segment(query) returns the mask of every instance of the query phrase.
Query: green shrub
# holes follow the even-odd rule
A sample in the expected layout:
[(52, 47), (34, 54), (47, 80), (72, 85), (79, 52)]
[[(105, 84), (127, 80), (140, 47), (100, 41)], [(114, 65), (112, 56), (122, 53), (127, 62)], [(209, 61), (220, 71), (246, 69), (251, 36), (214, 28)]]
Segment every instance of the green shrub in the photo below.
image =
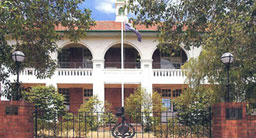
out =
[(65, 112), (64, 97), (62, 94), (58, 93), (56, 89), (52, 86), (34, 86), (36, 87), (32, 87), (29, 91), (23, 91), (22, 93), (25, 101), (27, 101), (33, 103), (37, 108), (38, 112), (38, 116), (40, 119), (47, 120), (49, 121), (54, 119), (60, 114), (64, 114)]
[(131, 117), (131, 119), (137, 123), (140, 123), (144, 125), (144, 131), (151, 131), (152, 129), (153, 124), (154, 120), (154, 114), (157, 114), (157, 112), (159, 113), (165, 110), (162, 106), (162, 101), (161, 96), (159, 93), (155, 92), (153, 92), (153, 95), (149, 94), (143, 89), (139, 87), (139, 88), (136, 89), (134, 93), (129, 96), (125, 101), (125, 111), (127, 115)]
[(110, 123), (116, 123), (117, 120), (114, 114), (111, 112), (112, 106), (109, 102), (105, 101), (105, 105), (103, 106), (102, 102), (96, 97), (98, 96), (94, 96), (90, 98), (88, 98), (90, 99), (80, 106), (78, 115), (76, 118), (77, 120), (78, 116), (82, 116), (83, 117), (81, 121), (80, 119), (81, 126), (84, 127), (81, 129), (88, 130), (96, 130), (100, 127)]

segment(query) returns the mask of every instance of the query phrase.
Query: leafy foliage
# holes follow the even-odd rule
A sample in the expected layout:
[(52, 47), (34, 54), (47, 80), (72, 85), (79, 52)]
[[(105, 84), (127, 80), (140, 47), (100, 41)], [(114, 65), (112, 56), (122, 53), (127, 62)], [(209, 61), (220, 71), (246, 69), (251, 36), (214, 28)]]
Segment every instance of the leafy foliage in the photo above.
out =
[(104, 125), (110, 123), (116, 122), (116, 120), (117, 120), (115, 116), (111, 111), (112, 106), (109, 102), (105, 101), (105, 106), (103, 106), (101, 101), (99, 100), (97, 96), (91, 96), (88, 101), (81, 105), (78, 112), (78, 116), (75, 118), (79, 118), (79, 116), (84, 116), (84, 117), (81, 123), (84, 123), (84, 127), (85, 125), (88, 130), (96, 130), (102, 125)]
[(98, 112), (103, 110), (102, 102), (96, 97), (98, 96), (94, 96), (90, 97), (88, 101), (87, 101), (83, 104), (81, 105), (78, 111), (79, 112), (91, 112), (95, 113), (93, 112)]
[(178, 113), (177, 118), (178, 116), (179, 123), (183, 124), (187, 126), (199, 125), (203, 125), (209, 123), (210, 121), (210, 119), (209, 114), (210, 116), (209, 108), (214, 102), (214, 91), (210, 88), (206, 86), (205, 88), (202, 87), (197, 90), (199, 91), (194, 91), (194, 89), (191, 89), (184, 92), (181, 96), (176, 99), (175, 98), (175, 103)]
[(116, 123), (117, 119), (115, 118), (114, 114), (109, 111), (112, 107), (111, 103), (105, 102), (105, 106), (103, 106), (101, 101), (96, 97), (98, 96), (93, 96), (87, 101), (83, 104), (80, 107), (78, 112), (66, 112), (63, 114), (61, 114), (55, 118), (51, 121), (43, 121), (39, 120), (38, 127), (39, 125), (39, 132), (41, 136), (45, 136), (45, 137), (49, 136), (49, 132), (53, 132), (53, 130), (57, 130), (53, 127), (57, 125), (57, 129), (62, 131), (56, 131), (58, 132), (60, 136), (60, 132), (64, 134), (65, 133), (66, 135), (69, 131), (73, 131), (75, 136), (80, 137), (78, 136), (84, 135), (82, 136), (86, 135), (91, 131), (100, 131), (97, 129), (105, 127), (112, 123)]
[[(212, 68), (217, 67), (216, 65), (212, 65), (214, 59), (211, 57), (214, 57), (213, 54), (208, 51), (203, 51), (198, 59), (190, 59), (182, 68), (185, 69), (187, 77), (186, 82), (189, 86), (188, 88), (184, 89), (182, 94), (174, 100), (176, 108), (178, 112), (177, 117), (179, 123), (183, 125), (188, 127), (199, 126), (203, 126), (209, 124), (210, 120), (210, 114), (209, 107), (213, 104), (222, 100), (221, 97), (224, 97), (224, 92), (221, 90), (226, 87), (220, 84), (216, 85), (223, 71), (218, 68), (218, 74), (208, 71)], [(208, 82), (211, 84), (204, 84)], [(221, 66), (221, 63), (218, 64)], [(192, 129), (194, 128), (189, 128)]]
[(155, 118), (154, 119), (153, 114), (161, 114), (161, 111), (164, 111), (164, 108), (162, 106), (162, 101), (161, 96), (159, 93), (155, 92), (154, 91), (152, 96), (145, 91), (145, 89), (139, 87), (139, 88), (136, 89), (134, 93), (129, 96), (125, 101), (125, 111), (127, 114), (127, 115), (131, 117), (131, 119), (135, 120), (136, 122), (140, 122), (144, 123), (145, 127), (145, 131), (149, 131), (152, 129), (153, 123), (159, 123), (160, 119), (161, 118)]
[(131, 116), (135, 115), (141, 112), (159, 112), (164, 110), (162, 106), (162, 101), (161, 96), (159, 93), (155, 92), (154, 91), (152, 96), (145, 91), (145, 89), (139, 87), (139, 88), (136, 89), (133, 94), (132, 94), (127, 98), (125, 100), (125, 112), (130, 113)]
[(196, 85), (193, 87), (187, 88), (180, 96), (175, 99), (174, 99), (176, 110), (177, 108), (177, 114), (176, 118), (178, 123), (182, 126), (182, 128), (179, 135), (188, 135), (187, 131), (183, 131), (188, 128), (190, 129), (190, 133), (202, 136), (207, 135), (209, 134), (211, 122), (211, 105), (215, 103), (220, 99), (221, 95), (216, 94), (216, 90), (215, 89), (219, 86), (211, 85)]
[(39, 116), (42, 112), (42, 116), (39, 117), (42, 118), (46, 120), (52, 120), (56, 115), (63, 114), (65, 110), (64, 100), (64, 96), (61, 94), (59, 94), (53, 86), (36, 86), (31, 88), (31, 90), (27, 92), (23, 92), (23, 96), (26, 102), (27, 101), (35, 104), (39, 113)]
[[(0, 3), (0, 69), (0, 81), (7, 87), (5, 94), (9, 92), (8, 85), (9, 81), (7, 79), (11, 73), (15, 73), (16, 67), (11, 58), (12, 51), (17, 50), (23, 51), (26, 57), (22, 67), (29, 67), (37, 69), (37, 77), (40, 78), (50, 77), (52, 75), (55, 68), (55, 61), (50, 57), (50, 53), (55, 52), (57, 48), (56, 42), (64, 38), (69, 38), (73, 41), (77, 41), (80, 37), (85, 36), (86, 32), (91, 26), (95, 24), (91, 17), (91, 11), (87, 9), (81, 10), (77, 7), (85, 0), (53, 0), (49, 1), (41, 0), (20, 0), (16, 1), (12, 0), (1, 0)], [(59, 26), (65, 27), (65, 31), (59, 33), (55, 29)]]
[(209, 79), (209, 83), (213, 85), (220, 84), (221, 87), (217, 89), (217, 93), (224, 93), (227, 75), (226, 76), (225, 66), (221, 63), (220, 58), (223, 53), (228, 52), (233, 53), (235, 60), (231, 67), (230, 76), (231, 88), (231, 96), (233, 101), (244, 101), (255, 102), (256, 88), (256, 54), (256, 45), (255, 41), (256, 35), (255, 31), (256, 27), (256, 2), (253, 0), (235, 0), (231, 1), (215, 0), (181, 0), (177, 1), (171, 0), (129, 0), (128, 9), (134, 13), (135, 13), (136, 17), (132, 19), (135, 24), (158, 25), (159, 35), (159, 48), (162, 49), (183, 46), (187, 49), (191, 49), (193, 47), (202, 47), (203, 51), (199, 58), (200, 59), (192, 59), (188, 64), (192, 65), (199, 62), (195, 67), (191, 66), (186, 68), (191, 75), (189, 79), (191, 83), (201, 83), (205, 78)]
[[(196, 47), (201, 47), (202, 51), (200, 55), (197, 59), (190, 59), (184, 66), (187, 76), (187, 80), (186, 84), (189, 84), (189, 88), (179, 97), (175, 100), (176, 108), (180, 111), (178, 115), (179, 122), (185, 125), (200, 125), (207, 121), (207, 117), (195, 117), (205, 113), (210, 105), (216, 102), (224, 101), (227, 81), (226, 67), (221, 62), (220, 58), (223, 53), (228, 52), (232, 53), (235, 58), (234, 62), (231, 66), (230, 75), (231, 90), (230, 95), (232, 101), (248, 101), (255, 104), (256, 96), (256, 54), (256, 45), (255, 41), (256, 35), (255, 31), (256, 27), (256, 2), (253, 0), (235, 0), (231, 1), (213, 0), (181, 0), (177, 1), (171, 0), (130, 0), (127, 6), (129, 10), (135, 13), (136, 17), (132, 19), (134, 24), (158, 25), (160, 49), (167, 49), (175, 47), (184, 46), (187, 50)], [(202, 85), (207, 83), (210, 85)]]

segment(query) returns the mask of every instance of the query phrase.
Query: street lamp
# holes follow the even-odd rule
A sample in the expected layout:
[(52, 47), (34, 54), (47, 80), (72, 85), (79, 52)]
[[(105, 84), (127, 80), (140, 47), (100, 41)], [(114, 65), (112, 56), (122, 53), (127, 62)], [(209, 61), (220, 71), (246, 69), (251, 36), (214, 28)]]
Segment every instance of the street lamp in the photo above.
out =
[(17, 79), (16, 86), (17, 90), (15, 95), (13, 96), (13, 100), (17, 101), (19, 100), (21, 96), (20, 91), (19, 75), (19, 69), (21, 62), (23, 62), (25, 58), (25, 56), (23, 52), (19, 51), (14, 51), (12, 54), (12, 58), (15, 62), (17, 67), (16, 74), (17, 72)]
[(227, 95), (225, 95), (225, 101), (228, 102), (229, 102), (230, 88), (229, 79), (229, 75), (230, 65), (234, 60), (234, 58), (232, 54), (230, 53), (224, 53), (221, 57), (222, 64), (223, 62), (226, 66), (227, 70), (227, 86), (226, 84), (227, 90)]

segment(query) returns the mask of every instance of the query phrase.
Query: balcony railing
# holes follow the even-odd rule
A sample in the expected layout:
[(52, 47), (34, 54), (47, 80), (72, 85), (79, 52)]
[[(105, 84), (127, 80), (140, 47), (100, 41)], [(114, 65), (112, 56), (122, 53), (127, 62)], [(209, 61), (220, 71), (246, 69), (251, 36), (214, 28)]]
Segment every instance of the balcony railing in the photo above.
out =
[[(92, 69), (63, 69), (59, 68), (55, 71), (58, 72), (54, 75), (63, 76), (92, 76)], [(181, 77), (185, 76), (185, 72), (179, 69), (153, 69), (153, 76), (156, 77)], [(21, 70), (21, 75), (28, 76), (33, 76), (37, 75), (38, 72), (36, 71), (32, 68), (27, 68), (22, 71)], [(131, 73), (131, 70), (130, 71)]]
[(92, 69), (57, 69), (57, 75), (60, 76), (92, 76)]
[[(57, 68), (53, 75), (53, 78), (60, 82), (64, 81), (65, 82), (77, 82), (81, 81), (82, 78), (83, 82), (85, 80), (90, 82), (92, 79), (94, 70), (92, 69), (78, 68)], [(141, 69), (127, 69), (121, 70), (117, 68), (108, 68), (110, 69), (105, 69), (103, 70), (102, 79), (104, 79), (108, 81), (118, 81), (123, 78), (125, 78), (127, 82), (141, 81), (139, 78), (142, 78), (142, 75), (145, 75)], [(167, 82), (172, 81), (179, 82), (183, 82), (186, 77), (186, 73), (180, 69), (153, 69), (150, 73), (151, 75), (147, 77), (152, 77), (152, 81), (155, 83), (160, 82)], [(38, 72), (32, 68), (27, 68), (20, 72), (21, 78), (23, 83), (27, 83), (36, 82), (40, 80), (37, 80), (36, 75), (40, 72)], [(134, 78), (138, 78), (138, 79), (134, 79)]]
[(179, 69), (154, 69), (153, 72), (153, 76), (156, 77), (184, 77), (186, 76), (184, 71), (183, 71)]
[(22, 71), (21, 71), (20, 75), (28, 76), (33, 75), (31, 76), (36, 76), (38, 73), (35, 69), (31, 68), (26, 68)]
[(58, 67), (61, 68), (93, 68), (93, 64), (90, 60), (90, 62), (58, 62)]
[(162, 63), (158, 62), (154, 62), (152, 63), (153, 69), (181, 69), (181, 66), (185, 63), (179, 62), (168, 62), (170, 63), (166, 62), (168, 63), (160, 62)]
[[(65, 69), (60, 68), (56, 69), (56, 70), (54, 75), (61, 76), (92, 76), (92, 69)], [(27, 68), (23, 70), (20, 75), (27, 76), (36, 76), (38, 72), (35, 69), (31, 68)]]
[[(124, 62), (124, 68), (135, 68), (139, 69), (140, 67), (140, 62)], [(105, 68), (121, 68), (121, 62), (105, 62)]]

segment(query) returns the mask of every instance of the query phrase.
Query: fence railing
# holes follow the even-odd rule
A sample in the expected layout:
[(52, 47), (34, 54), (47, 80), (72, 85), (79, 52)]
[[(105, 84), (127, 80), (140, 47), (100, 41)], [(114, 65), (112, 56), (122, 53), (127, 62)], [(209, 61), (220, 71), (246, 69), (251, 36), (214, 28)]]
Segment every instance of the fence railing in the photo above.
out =
[[(113, 138), (113, 129), (116, 129), (116, 124), (122, 122), (113, 113), (109, 112), (88, 112), (70, 113), (68, 112), (63, 115), (40, 113), (36, 112), (34, 116), (35, 124), (35, 137), (38, 138), (45, 137), (49, 138), (53, 137), (86, 138)], [(204, 114), (198, 114), (198, 116), (204, 116), (205, 118), (209, 117), (209, 119), (207, 119), (203, 122), (195, 122), (191, 124), (182, 122), (179, 118), (179, 114), (172, 112), (167, 111), (165, 112), (140, 112), (133, 114), (126, 113), (126, 118), (125, 122), (134, 128), (135, 132), (134, 138), (177, 138), (184, 137), (195, 138), (193, 137), (202, 138), (207, 138), (211, 137), (211, 121), (208, 110)], [(121, 129), (118, 126), (117, 129)]]

